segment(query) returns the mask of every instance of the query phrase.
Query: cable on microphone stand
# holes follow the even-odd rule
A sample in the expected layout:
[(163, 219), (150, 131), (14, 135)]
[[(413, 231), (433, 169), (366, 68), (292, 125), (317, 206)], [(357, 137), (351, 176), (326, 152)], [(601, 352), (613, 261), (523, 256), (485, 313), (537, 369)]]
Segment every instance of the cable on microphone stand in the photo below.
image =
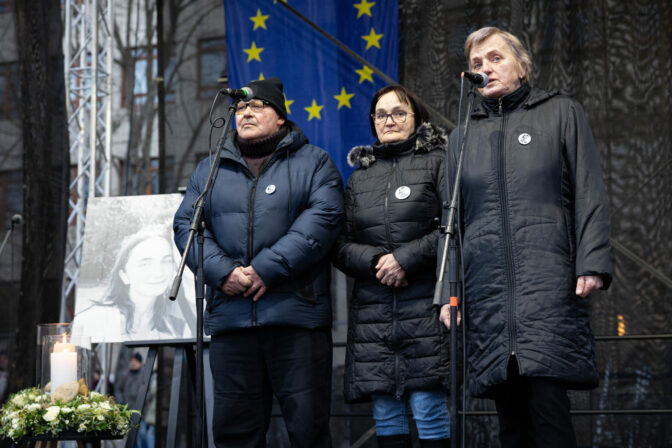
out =
[[(458, 285), (461, 279), (462, 292), (464, 292), (464, 271), (458, 255), (458, 246), (456, 232), (461, 240), (461, 232), (455, 224), (456, 215), (460, 216), (458, 208), (460, 184), (465, 144), (469, 128), (471, 111), (475, 96), (473, 85), (470, 89), (468, 94), (470, 98), (467, 109), (465, 121), (465, 132), (462, 136), (461, 121), (462, 100), (464, 95), (464, 81), (466, 74), (462, 74), (460, 86), (460, 97), (458, 109), (457, 140), (459, 151), (450, 203), (444, 202), (443, 207), (448, 210), (447, 225), (440, 227), (444, 237), (439, 274), (436, 284), (433, 301), (434, 308), (438, 310), (445, 304), (443, 300), (443, 284), (447, 263), (448, 267), (450, 318), (450, 342), (451, 346), (450, 355), (450, 411), (451, 417), (450, 424), (451, 448), (458, 448), (457, 428), (458, 406), (457, 367), (458, 338), (457, 331), (457, 321), (459, 302)], [(452, 155), (449, 147), (446, 152), (444, 164), (445, 179), (444, 186), (444, 198), (449, 198), (448, 181), (451, 177), (448, 171), (448, 158)], [(480, 87), (487, 85), (488, 77), (483, 72), (466, 77), (473, 83), (479, 83)], [(464, 413), (462, 413), (462, 431), (463, 447), (465, 430)], [(466, 335), (463, 322), (463, 350), (466, 349)], [(466, 372), (464, 368), (467, 359), (463, 356), (463, 374), (466, 381)], [(460, 256), (462, 247), (460, 240), (459, 247)], [(466, 389), (463, 385), (463, 396)]]

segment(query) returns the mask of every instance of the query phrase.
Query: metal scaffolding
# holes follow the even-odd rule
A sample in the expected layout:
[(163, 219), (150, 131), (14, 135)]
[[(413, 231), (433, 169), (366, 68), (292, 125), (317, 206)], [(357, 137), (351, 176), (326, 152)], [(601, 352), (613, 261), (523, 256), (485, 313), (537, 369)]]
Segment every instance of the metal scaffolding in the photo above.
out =
[(89, 197), (109, 195), (110, 185), (111, 109), (113, 41), (113, 0), (65, 0), (65, 29), (64, 44), (66, 95), (70, 147), (69, 147), (71, 175), (65, 267), (60, 316), (61, 321), (71, 321), (66, 303), (73, 295), (78, 283), (86, 217), (86, 205)]

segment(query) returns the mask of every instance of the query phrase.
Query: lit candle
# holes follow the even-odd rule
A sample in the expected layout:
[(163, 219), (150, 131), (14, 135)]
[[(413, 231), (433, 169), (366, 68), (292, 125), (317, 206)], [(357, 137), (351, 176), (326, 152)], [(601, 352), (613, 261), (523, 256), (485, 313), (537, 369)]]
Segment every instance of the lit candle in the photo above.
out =
[(56, 342), (50, 356), (51, 372), (51, 393), (53, 394), (57, 387), (68, 382), (77, 381), (77, 355), (75, 345), (67, 342), (67, 335), (63, 334), (63, 342)]

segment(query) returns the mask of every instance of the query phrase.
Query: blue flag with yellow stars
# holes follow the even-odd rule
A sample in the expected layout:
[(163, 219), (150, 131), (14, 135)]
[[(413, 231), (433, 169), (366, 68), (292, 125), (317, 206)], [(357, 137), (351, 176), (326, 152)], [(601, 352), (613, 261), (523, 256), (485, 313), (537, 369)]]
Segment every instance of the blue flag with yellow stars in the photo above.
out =
[[(229, 87), (237, 89), (251, 81), (276, 76), (283, 81), (288, 119), (297, 124), (312, 143), (328, 151), (346, 180), (352, 171), (346, 160), (347, 153), (353, 146), (372, 143), (375, 139), (372, 134), (368, 119), (371, 99), (376, 91), (388, 84), (367, 68), (275, 0), (225, 0), (226, 33)], [(288, 0), (292, 7), (394, 80), (398, 80), (398, 4), (396, 0)]]

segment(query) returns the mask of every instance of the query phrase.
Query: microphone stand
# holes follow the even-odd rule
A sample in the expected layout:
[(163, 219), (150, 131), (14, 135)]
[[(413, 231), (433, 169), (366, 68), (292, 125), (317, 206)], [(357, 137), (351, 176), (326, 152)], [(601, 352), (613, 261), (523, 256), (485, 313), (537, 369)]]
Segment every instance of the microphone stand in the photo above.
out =
[[(475, 96), (473, 85), (468, 92), (469, 99), (465, 122), (465, 136), (461, 135), (460, 121), (461, 103), (463, 95), (464, 77), (461, 77), (461, 91), (457, 125), (458, 143), (460, 149), (450, 203), (447, 205), (444, 201), (444, 208), (448, 208), (449, 212), (446, 226), (440, 228), (445, 235), (439, 274), (435, 287), (433, 305), (435, 309), (441, 309), (444, 278), (447, 262), (449, 266), (448, 276), (450, 300), (450, 343), (451, 347), (450, 356), (450, 428), (451, 448), (457, 448), (458, 444), (457, 429), (457, 404), (458, 400), (457, 373), (457, 358), (458, 346), (457, 325), (459, 272), (459, 256), (455, 228), (455, 222), (462, 169), (465, 143), (469, 128), (471, 111)], [(449, 151), (446, 151), (444, 166), (447, 175)], [(449, 196), (445, 190), (449, 178), (446, 174), (444, 185), (445, 197)]]
[(196, 397), (196, 422), (195, 435), (197, 443), (195, 447), (199, 448), (203, 446), (204, 438), (207, 439), (207, 433), (204, 429), (204, 414), (203, 371), (204, 367), (203, 358), (203, 305), (205, 293), (204, 273), (203, 269), (204, 263), (203, 254), (205, 221), (203, 215), (203, 211), (207, 195), (212, 188), (214, 181), (214, 174), (219, 164), (222, 149), (227, 136), (235, 109), (235, 102), (232, 102), (229, 107), (222, 128), (222, 132), (216, 146), (215, 158), (211, 161), (211, 168), (203, 190), (195, 202), (188, 238), (178, 271), (174, 279), (169, 298), (175, 300), (180, 287), (185, 266), (196, 233), (198, 234), (197, 243), (197, 263), (195, 279), (195, 289), (197, 326), (196, 330), (197, 344), (195, 391)]

